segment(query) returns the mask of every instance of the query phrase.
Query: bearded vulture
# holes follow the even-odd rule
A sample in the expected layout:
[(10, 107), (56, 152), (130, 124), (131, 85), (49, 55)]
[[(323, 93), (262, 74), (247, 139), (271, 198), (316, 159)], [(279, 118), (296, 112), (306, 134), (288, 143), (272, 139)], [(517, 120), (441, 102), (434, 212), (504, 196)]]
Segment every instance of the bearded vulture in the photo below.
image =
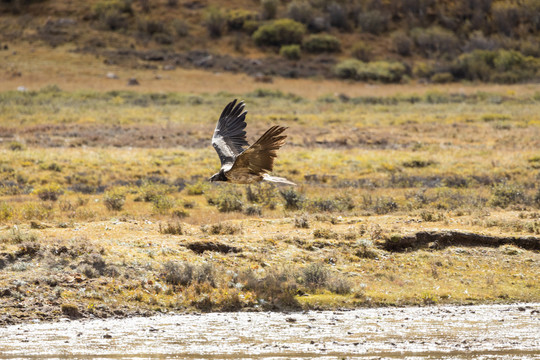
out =
[(280, 126), (272, 126), (251, 146), (247, 143), (245, 130), (246, 125), (245, 118), (247, 113), (244, 109), (244, 101), (237, 103), (236, 99), (225, 107), (219, 119), (212, 138), (212, 144), (217, 152), (221, 162), (221, 169), (208, 180), (213, 181), (222, 181), (240, 184), (249, 184), (264, 181), (292, 185), (297, 185), (284, 178), (271, 176), (267, 173), (272, 171), (274, 158), (277, 158), (277, 150), (284, 144), (286, 136), (281, 134), (288, 128)]

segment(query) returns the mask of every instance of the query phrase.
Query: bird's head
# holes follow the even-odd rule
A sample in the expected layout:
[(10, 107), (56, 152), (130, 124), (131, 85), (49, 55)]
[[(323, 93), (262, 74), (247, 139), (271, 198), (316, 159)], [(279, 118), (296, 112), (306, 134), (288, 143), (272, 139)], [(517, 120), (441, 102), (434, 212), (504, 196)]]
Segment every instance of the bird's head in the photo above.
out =
[(227, 179), (222, 171), (219, 172), (211, 176), (208, 180), (211, 182), (223, 181), (227, 181)]

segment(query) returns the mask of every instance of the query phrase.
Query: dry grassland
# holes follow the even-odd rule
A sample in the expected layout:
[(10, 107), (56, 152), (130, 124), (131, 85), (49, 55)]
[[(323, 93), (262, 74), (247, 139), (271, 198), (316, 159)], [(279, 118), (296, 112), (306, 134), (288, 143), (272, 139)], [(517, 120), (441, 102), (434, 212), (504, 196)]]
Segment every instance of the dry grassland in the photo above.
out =
[[(453, 303), (540, 301), (540, 240), (540, 95), (529, 86), (484, 88), (466, 85), (429, 90), (419, 85), (387, 87), (304, 80), (280, 80), (262, 87), (241, 75), (222, 75), (176, 70), (160, 80), (149, 80), (153, 73), (139, 70), (140, 88), (128, 91), (102, 76), (110, 69), (98, 64), (75, 76), (73, 64), (66, 66), (67, 75), (53, 64), (52, 51), (39, 59), (51, 62), (50, 78), (41, 77), (28, 63), (13, 60), (24, 76), (1, 83), (0, 104), (0, 273), (1, 323), (12, 323), (36, 318), (52, 320), (62, 316), (119, 316), (189, 310), (291, 309)], [(300, 184), (296, 188), (212, 185), (205, 180), (218, 169), (218, 158), (208, 142), (221, 108), (235, 96), (246, 100), (248, 112), (248, 138), (252, 140), (273, 123), (288, 126), (288, 144), (281, 150), (274, 171)], [(457, 237), (395, 249), (408, 236), (423, 232), (459, 231), (492, 236), (463, 242)], [(27, 78), (29, 92), (11, 91)]]

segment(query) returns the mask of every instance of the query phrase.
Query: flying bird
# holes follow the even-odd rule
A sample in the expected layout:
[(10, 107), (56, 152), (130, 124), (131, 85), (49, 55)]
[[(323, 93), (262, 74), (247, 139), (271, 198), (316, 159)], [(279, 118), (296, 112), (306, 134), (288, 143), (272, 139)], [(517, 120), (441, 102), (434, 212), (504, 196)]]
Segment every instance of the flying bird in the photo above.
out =
[(240, 184), (249, 184), (264, 181), (292, 185), (296, 184), (282, 177), (271, 176), (267, 173), (272, 171), (274, 160), (277, 156), (277, 150), (284, 144), (286, 136), (281, 134), (288, 128), (280, 126), (272, 126), (251, 146), (247, 143), (245, 130), (246, 124), (245, 120), (247, 112), (243, 101), (237, 102), (236, 98), (225, 107), (219, 119), (212, 138), (212, 144), (217, 152), (221, 162), (221, 170), (208, 179), (213, 182), (222, 181)]

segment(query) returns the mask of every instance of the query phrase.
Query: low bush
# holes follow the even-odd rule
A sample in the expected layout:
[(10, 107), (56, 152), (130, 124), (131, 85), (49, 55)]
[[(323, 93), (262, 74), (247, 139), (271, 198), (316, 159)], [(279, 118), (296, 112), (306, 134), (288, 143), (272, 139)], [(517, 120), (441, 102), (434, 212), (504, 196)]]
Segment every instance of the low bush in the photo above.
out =
[(244, 203), (242, 199), (242, 194), (238, 192), (232, 191), (222, 191), (217, 194), (212, 196), (207, 197), (207, 202), (211, 205), (215, 205), (220, 212), (232, 212), (236, 211), (241, 212), (244, 207)]
[(355, 58), (359, 60), (364, 62), (368, 62), (371, 61), (372, 57), (372, 50), (371, 46), (362, 41), (358, 41), (352, 46), (351, 55)]
[(327, 12), (330, 24), (333, 27), (341, 29), (347, 29), (351, 26), (349, 24), (347, 11), (343, 5), (336, 2), (332, 2), (327, 8)]
[(304, 215), (302, 215), (294, 218), (294, 223), (295, 227), (300, 228), (304, 228), (306, 229), (310, 227), (308, 217)]
[(34, 190), (34, 191), (41, 200), (48, 201), (46, 200), (54, 201), (58, 200), (59, 196), (63, 194), (63, 190), (59, 184), (54, 183), (50, 183), (42, 186)]
[(251, 11), (240, 9), (234, 9), (236, 10), (231, 10), (227, 13), (226, 20), (227, 26), (229, 30), (237, 30), (235, 31), (243, 30), (245, 25), (246, 21), (252, 21), (257, 19), (257, 14)]
[(279, 6), (279, 0), (261, 0), (261, 17), (266, 20), (275, 18), (277, 14), (278, 4)]
[(426, 56), (431, 56), (450, 55), (456, 53), (459, 49), (459, 41), (456, 35), (451, 31), (438, 26), (433, 26), (427, 29), (421, 28), (416, 28), (411, 31), (411, 35), (419, 51)]
[(152, 201), (153, 205), (153, 211), (158, 214), (167, 214), (171, 209), (175, 207), (176, 203), (175, 199), (169, 196), (164, 195), (160, 195), (155, 197)]
[(125, 203), (126, 197), (125, 191), (122, 189), (114, 189), (105, 193), (103, 197), (103, 202), (107, 209), (113, 211), (118, 211), (122, 210)]
[(476, 50), (470, 53), (460, 55), (452, 64), (452, 74), (455, 78), (460, 79), (488, 81), (503, 83), (514, 83), (522, 81), (529, 81), (539, 76), (540, 66), (540, 60), (529, 56), (525, 56), (519, 52), (512, 50), (498, 50), (494, 51), (484, 50)]
[(280, 52), (280, 56), (290, 60), (299, 60), (301, 57), (301, 49), (299, 45), (294, 44), (292, 45), (285, 45), (281, 47)]
[(344, 79), (352, 79), (362, 81), (377, 81), (385, 83), (396, 83), (401, 81), (407, 70), (403, 64), (395, 62), (378, 61), (367, 63), (354, 59), (346, 59), (335, 66), (334, 71), (337, 76)]
[(339, 39), (334, 36), (327, 34), (315, 34), (309, 36), (303, 41), (302, 46), (307, 52), (314, 53), (331, 53), (340, 51), (341, 45)]
[(279, 191), (281, 195), (285, 201), (285, 208), (288, 210), (297, 210), (302, 208), (305, 201), (305, 198), (301, 193), (291, 188), (289, 189)]
[(430, 80), (434, 83), (441, 83), (439, 84), (445, 83), (449, 83), (454, 81), (454, 79), (453, 75), (449, 72), (444, 72), (442, 73), (437, 73), (431, 76)]
[(321, 288), (321, 287), (325, 286), (330, 274), (329, 271), (324, 263), (312, 263), (302, 269), (301, 273), (302, 279), (304, 284), (313, 289)]
[(179, 285), (186, 286), (195, 283), (207, 283), (215, 287), (216, 277), (216, 272), (213, 266), (207, 263), (200, 265), (193, 265), (186, 262), (169, 261), (163, 264), (162, 275), (166, 282), (173, 285)]
[(167, 225), (163, 227), (159, 223), (159, 232), (162, 234), (179, 235), (183, 235), (184, 233), (183, 227), (181, 223), (179, 222), (175, 222), (177, 223), (167, 223)]
[(201, 231), (213, 235), (232, 235), (237, 234), (242, 232), (242, 226), (236, 224), (228, 222), (222, 222), (214, 224), (201, 226)]
[(219, 8), (215, 7), (209, 7), (206, 11), (204, 15), (204, 23), (210, 36), (216, 38), (221, 37), (224, 31), (227, 20), (226, 16), (223, 11)]
[(363, 32), (367, 32), (376, 35), (378, 35), (384, 32), (388, 29), (389, 20), (389, 16), (385, 13), (378, 10), (372, 10), (368, 11), (359, 13), (357, 21), (359, 26)]
[(3, 201), (1, 202), (0, 203), (0, 221), (3, 222), (8, 220), (12, 218), (13, 216), (13, 209), (10, 205)]
[(394, 51), (403, 56), (410, 56), (412, 51), (413, 43), (412, 39), (403, 31), (397, 31), (392, 33), (391, 37), (393, 48), (394, 46)]
[(171, 24), (173, 29), (177, 36), (181, 37), (185, 37), (189, 35), (189, 26), (187, 22), (181, 19), (174, 19)]
[(260, 26), (252, 35), (253, 39), (258, 46), (279, 46), (293, 44), (300, 44), (306, 29), (304, 25), (291, 19), (280, 19), (271, 22), (271, 23)]
[(308, 25), (310, 24), (313, 18), (314, 14), (314, 10), (309, 2), (304, 0), (295, 0), (288, 4), (287, 9), (287, 17), (288, 17), (298, 22)]
[(108, 30), (118, 30), (126, 27), (128, 23), (128, 19), (133, 13), (130, 0), (100, 0), (92, 7), (94, 17), (98, 19), (102, 27)]
[(492, 196), (490, 201), (490, 205), (505, 208), (511, 205), (525, 204), (527, 200), (524, 189), (518, 185), (512, 184), (502, 183), (494, 186), (492, 190)]

